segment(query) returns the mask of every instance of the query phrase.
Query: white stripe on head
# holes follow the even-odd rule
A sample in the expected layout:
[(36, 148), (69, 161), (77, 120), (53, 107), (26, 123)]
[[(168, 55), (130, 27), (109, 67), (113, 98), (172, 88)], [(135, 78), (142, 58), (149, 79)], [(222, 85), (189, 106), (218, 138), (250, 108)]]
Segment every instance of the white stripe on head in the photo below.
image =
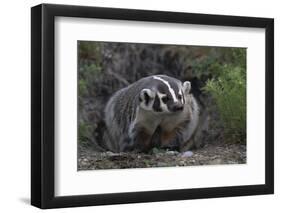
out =
[(160, 77), (156, 76), (153, 76), (154, 79), (162, 81), (166, 86), (167, 84), (167, 86), (172, 97), (175, 103), (176, 101), (177, 103), (177, 99), (175, 93), (175, 92), (171, 87), (168, 81), (165, 80)]

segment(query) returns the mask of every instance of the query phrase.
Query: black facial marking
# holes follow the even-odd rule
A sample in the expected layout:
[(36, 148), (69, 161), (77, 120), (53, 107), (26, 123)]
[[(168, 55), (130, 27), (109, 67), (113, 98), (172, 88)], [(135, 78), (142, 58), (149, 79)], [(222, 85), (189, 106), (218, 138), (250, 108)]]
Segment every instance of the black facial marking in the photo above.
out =
[(150, 99), (149, 95), (145, 92), (144, 94), (145, 104), (146, 105), (148, 105)]
[(162, 101), (165, 105), (167, 103), (169, 99), (168, 96), (164, 96), (163, 98), (162, 96)]
[(156, 95), (153, 106), (154, 111), (159, 112), (163, 111), (162, 110), (160, 106), (160, 100), (158, 96), (159, 95)]
[(169, 102), (173, 102), (173, 97), (172, 97), (168, 87), (167, 85), (160, 81), (156, 82), (158, 83), (157, 89), (159, 92), (159, 93), (167, 95), (161, 98), (161, 99), (164, 104), (168, 104)]
[(180, 94), (179, 93), (177, 97), (180, 101), (182, 99), (182, 95)]

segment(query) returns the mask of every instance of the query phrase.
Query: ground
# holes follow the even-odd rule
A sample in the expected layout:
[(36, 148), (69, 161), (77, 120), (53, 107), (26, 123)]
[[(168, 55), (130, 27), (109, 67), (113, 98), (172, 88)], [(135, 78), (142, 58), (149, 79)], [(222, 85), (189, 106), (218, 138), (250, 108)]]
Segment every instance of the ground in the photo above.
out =
[(138, 153), (113, 153), (108, 151), (106, 152), (95, 152), (89, 148), (90, 149), (85, 148), (85, 147), (79, 150), (78, 165), (78, 170), (112, 169), (133, 168), (163, 167), (185, 166), (206, 165), (229, 164), (242, 164), (246, 163), (246, 146), (239, 144), (208, 144), (201, 148), (194, 150), (181, 153), (176, 151), (160, 150), (154, 148), (150, 154)]

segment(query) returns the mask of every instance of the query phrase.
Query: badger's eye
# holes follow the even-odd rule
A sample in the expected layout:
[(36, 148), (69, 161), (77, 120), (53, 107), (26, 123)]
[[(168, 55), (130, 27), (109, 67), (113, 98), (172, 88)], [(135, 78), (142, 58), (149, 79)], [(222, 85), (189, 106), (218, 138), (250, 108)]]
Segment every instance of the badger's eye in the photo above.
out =
[(164, 96), (166, 97), (162, 97), (162, 101), (163, 103), (167, 103), (169, 99), (168, 96)]
[(182, 95), (180, 93), (178, 96), (178, 99), (182, 100), (180, 99), (182, 99)]

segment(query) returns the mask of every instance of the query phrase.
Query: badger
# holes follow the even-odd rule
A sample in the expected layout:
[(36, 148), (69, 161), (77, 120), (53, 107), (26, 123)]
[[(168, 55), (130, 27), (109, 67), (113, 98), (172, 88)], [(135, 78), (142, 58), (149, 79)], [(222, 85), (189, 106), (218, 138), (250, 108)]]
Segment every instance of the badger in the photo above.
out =
[(199, 112), (199, 107), (194, 97), (190, 92), (191, 84), (188, 80), (183, 83), (178, 79), (164, 75), (152, 75), (154, 76), (145, 77), (116, 92), (112, 96), (107, 103), (104, 111), (105, 115), (106, 133), (104, 139), (106, 148), (114, 152), (125, 152), (130, 151), (143, 152), (147, 152), (154, 146), (159, 146), (163, 148), (170, 147), (180, 150), (186, 147), (192, 147), (189, 144), (198, 126)]

